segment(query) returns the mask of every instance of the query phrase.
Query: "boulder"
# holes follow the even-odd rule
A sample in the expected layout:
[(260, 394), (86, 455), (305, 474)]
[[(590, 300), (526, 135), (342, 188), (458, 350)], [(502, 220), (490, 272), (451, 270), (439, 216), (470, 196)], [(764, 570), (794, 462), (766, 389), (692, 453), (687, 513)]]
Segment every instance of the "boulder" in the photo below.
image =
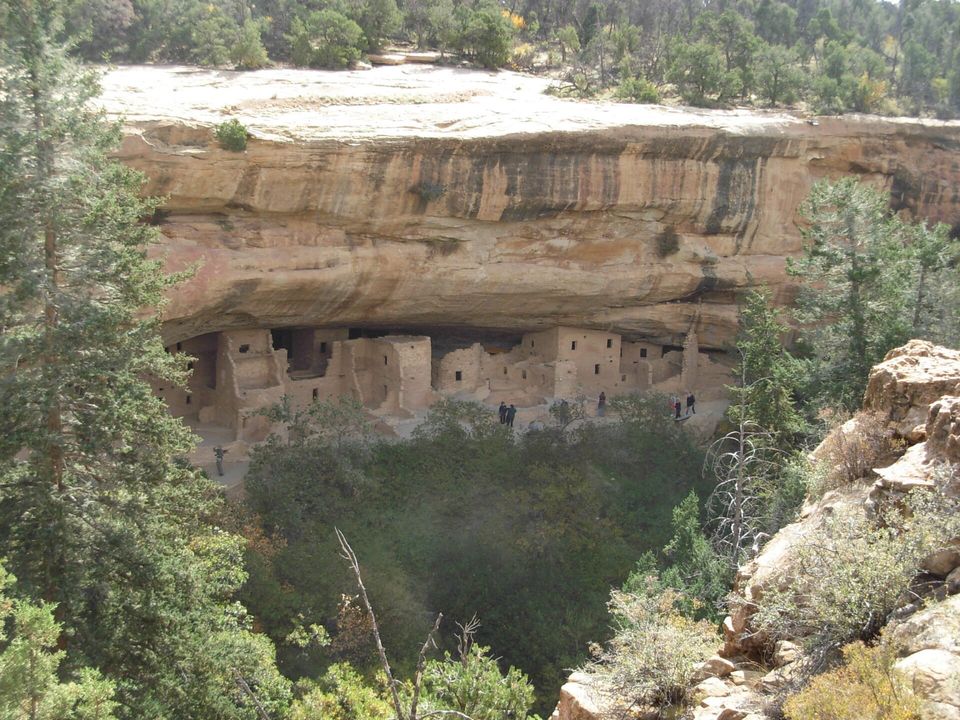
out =
[(775, 667), (781, 667), (797, 660), (800, 654), (800, 650), (799, 646), (792, 642), (786, 641), (778, 641), (775, 646), (773, 656), (773, 660)]
[(737, 668), (734, 663), (718, 655), (714, 655), (704, 662), (698, 663), (695, 667), (695, 677), (701, 678), (714, 677), (724, 677), (728, 675)]
[(553, 716), (558, 720), (598, 720), (601, 716), (598, 701), (597, 694), (590, 677), (583, 673), (573, 673), (561, 688), (559, 701)]
[(960, 713), (960, 656), (943, 649), (925, 649), (897, 661), (893, 667), (909, 680), (915, 693), (927, 701), (954, 706)]
[(960, 538), (952, 542), (949, 546), (935, 552), (923, 560), (921, 566), (925, 571), (931, 574), (945, 579), (951, 572), (960, 567)]
[(702, 698), (709, 697), (723, 697), (729, 695), (732, 687), (718, 677), (710, 677), (694, 686), (694, 696)]
[(946, 395), (955, 395), (960, 384), (960, 351), (944, 348), (922, 340), (912, 340), (905, 345), (890, 351), (882, 362), (871, 370), (864, 399), (864, 410), (883, 412), (895, 424), (902, 435), (907, 436), (917, 425), (926, 421), (928, 406)]

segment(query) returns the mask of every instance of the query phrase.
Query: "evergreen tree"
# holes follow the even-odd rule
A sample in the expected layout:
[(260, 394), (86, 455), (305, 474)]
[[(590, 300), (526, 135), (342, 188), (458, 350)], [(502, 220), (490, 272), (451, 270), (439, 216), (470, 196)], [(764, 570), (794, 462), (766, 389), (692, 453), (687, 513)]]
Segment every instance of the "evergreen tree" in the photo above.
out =
[(845, 178), (835, 183), (823, 182), (816, 184), (799, 211), (807, 224), (802, 230), (805, 241), (804, 256), (788, 265), (788, 272), (803, 282), (797, 302), (796, 318), (805, 325), (804, 341), (812, 349), (815, 359), (813, 366), (814, 389), (823, 405), (851, 409), (859, 408), (870, 368), (882, 359), (887, 351), (908, 339), (910, 332), (910, 319), (905, 311), (906, 269), (905, 231), (902, 222), (890, 214), (887, 195), (852, 178)]
[(220, 502), (214, 485), (175, 459), (191, 448), (192, 436), (150, 391), (148, 376), (175, 384), (185, 378), (185, 359), (166, 354), (160, 340), (156, 312), (171, 281), (144, 252), (159, 234), (142, 220), (156, 205), (138, 198), (141, 176), (106, 157), (119, 141), (120, 128), (92, 106), (97, 82), (50, 41), (59, 29), (58, 4), (50, 0), (0, 0), (0, 27), (4, 28), (0, 77), (0, 326), (0, 361), (7, 370), (0, 393), (0, 551), (28, 593), (56, 606), (66, 671), (92, 665), (116, 683), (120, 717), (255, 718), (256, 710), (237, 678), (256, 691), (266, 708), (284, 707), (288, 687), (272, 665), (272, 646), (246, 630), (243, 609), (231, 604), (231, 594), (243, 580), (239, 539), (218, 530), (207, 521)]
[(740, 309), (739, 331), (736, 344), (741, 360), (734, 373), (740, 384), (729, 388), (731, 403), (727, 415), (733, 423), (747, 422), (769, 434), (780, 448), (789, 447), (793, 438), (803, 429), (804, 424), (793, 398), (795, 384), (802, 373), (799, 363), (789, 355), (782, 343), (788, 329), (781, 321), (779, 311), (771, 305), (769, 291), (757, 290), (747, 294)]

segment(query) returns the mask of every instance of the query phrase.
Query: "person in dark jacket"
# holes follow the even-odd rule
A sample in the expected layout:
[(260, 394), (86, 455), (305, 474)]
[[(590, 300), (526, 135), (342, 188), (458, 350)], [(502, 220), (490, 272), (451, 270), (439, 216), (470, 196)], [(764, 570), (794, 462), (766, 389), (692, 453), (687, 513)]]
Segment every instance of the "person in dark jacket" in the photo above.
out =
[(695, 409), (695, 404), (696, 400), (693, 392), (692, 391), (688, 393), (686, 400), (686, 410), (687, 414), (696, 414)]
[(514, 421), (517, 411), (514, 405), (512, 403), (506, 411), (506, 423), (509, 427), (513, 428)]
[(678, 396), (674, 404), (675, 415), (675, 419), (679, 420), (681, 417), (681, 402)]
[(506, 403), (502, 400), (499, 407), (499, 420), (501, 424), (506, 424), (507, 407)]

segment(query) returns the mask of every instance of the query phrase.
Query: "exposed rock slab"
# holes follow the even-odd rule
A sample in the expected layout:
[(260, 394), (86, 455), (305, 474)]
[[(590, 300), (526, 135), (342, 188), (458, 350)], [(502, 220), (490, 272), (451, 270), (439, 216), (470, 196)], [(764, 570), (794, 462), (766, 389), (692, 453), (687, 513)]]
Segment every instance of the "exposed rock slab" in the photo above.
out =
[[(238, 73), (171, 67), (127, 67), (106, 73), (104, 102), (109, 111), (125, 118), (126, 137), (119, 157), (148, 175), (147, 192), (168, 198), (157, 219), (166, 238), (164, 251), (173, 268), (199, 266), (195, 276), (171, 297), (163, 333), (169, 342), (231, 327), (359, 326), (414, 330), (447, 326), (532, 330), (560, 324), (670, 340), (688, 332), (695, 317), (702, 347), (721, 348), (736, 332), (735, 292), (757, 284), (771, 285), (786, 300), (785, 259), (801, 248), (794, 213), (815, 179), (852, 173), (893, 190), (897, 204), (936, 220), (960, 221), (953, 190), (960, 182), (960, 124), (862, 118), (824, 119), (816, 126), (782, 113), (692, 111), (679, 108), (565, 101), (543, 95), (547, 80), (520, 75), (407, 65), (357, 72), (278, 70)], [(253, 136), (245, 153), (227, 153), (214, 142), (211, 127), (229, 117), (239, 117)]]

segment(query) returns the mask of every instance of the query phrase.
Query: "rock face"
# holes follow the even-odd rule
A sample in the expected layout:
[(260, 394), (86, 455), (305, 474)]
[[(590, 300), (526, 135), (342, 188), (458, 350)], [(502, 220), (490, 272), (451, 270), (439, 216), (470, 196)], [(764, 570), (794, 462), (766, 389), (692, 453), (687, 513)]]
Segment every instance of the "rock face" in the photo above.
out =
[[(443, 68), (405, 65), (355, 73), (292, 71), (228, 73), (169, 68), (121, 68), (104, 76), (107, 110), (125, 117), (125, 138), (119, 157), (148, 176), (147, 192), (167, 198), (156, 219), (165, 237), (163, 251), (174, 269), (197, 265), (196, 275), (175, 293), (165, 311), (164, 337), (171, 343), (215, 331), (259, 327), (360, 327), (422, 332), (451, 326), (518, 332), (568, 325), (669, 342), (687, 332), (696, 317), (701, 347), (718, 348), (732, 340), (736, 325), (735, 291), (756, 284), (770, 284), (786, 300), (785, 259), (800, 249), (795, 210), (816, 179), (853, 173), (893, 191), (895, 202), (932, 219), (958, 223), (960, 124), (856, 118), (822, 119), (817, 126), (782, 114), (712, 113), (624, 105), (568, 102), (542, 95), (546, 81), (512, 74), (469, 73)], [(231, 153), (217, 147), (211, 127), (230, 116), (237, 116), (253, 134), (246, 153)]]
[[(839, 514), (873, 516), (878, 504), (896, 502), (906, 493), (920, 488), (960, 496), (960, 467), (957, 463), (960, 398), (960, 353), (920, 341), (914, 341), (892, 351), (871, 373), (864, 408), (869, 417), (882, 417), (890, 434), (909, 446), (899, 460), (856, 481), (850, 481), (805, 504), (797, 521), (776, 532), (757, 557), (740, 568), (735, 588), (746, 602), (733, 603), (723, 624), (724, 644), (721, 654), (731, 662), (715, 666), (731, 672), (723, 677), (709, 677), (691, 690), (697, 705), (691, 713), (696, 720), (747, 718), (761, 720), (772, 697), (794, 681), (803, 652), (799, 646), (785, 641), (774, 643), (751, 627), (752, 613), (763, 603), (766, 590), (794, 582), (800, 572), (795, 549), (811, 537), (822, 543), (828, 541), (819, 530), (828, 517)], [(893, 644), (899, 657), (895, 666), (925, 703), (924, 717), (933, 720), (960, 720), (960, 593), (960, 537), (920, 563), (926, 574), (918, 575), (933, 586), (925, 608), (922, 602), (911, 603), (891, 614), (883, 639)], [(605, 717), (602, 707), (590, 716), (591, 720)], [(833, 433), (851, 432), (850, 422)]]

